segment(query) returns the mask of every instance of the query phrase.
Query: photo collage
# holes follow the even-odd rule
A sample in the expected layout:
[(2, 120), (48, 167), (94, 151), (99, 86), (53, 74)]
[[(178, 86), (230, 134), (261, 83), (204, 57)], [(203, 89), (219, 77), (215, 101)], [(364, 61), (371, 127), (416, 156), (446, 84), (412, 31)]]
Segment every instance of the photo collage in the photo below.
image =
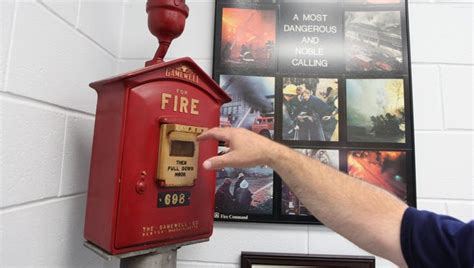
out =
[[(213, 77), (232, 100), (221, 107), (220, 127), (237, 127), (244, 128), (286, 145), (298, 152), (357, 178), (387, 190), (411, 206), (416, 206), (413, 133), (412, 101), (407, 21), (405, 0), (217, 0), (216, 5)], [(319, 223), (271, 168), (264, 165), (248, 169), (225, 168), (216, 172), (216, 201), (214, 219), (225, 221), (273, 222), (280, 223)], [(227, 147), (219, 146), (219, 154), (225, 153)]]

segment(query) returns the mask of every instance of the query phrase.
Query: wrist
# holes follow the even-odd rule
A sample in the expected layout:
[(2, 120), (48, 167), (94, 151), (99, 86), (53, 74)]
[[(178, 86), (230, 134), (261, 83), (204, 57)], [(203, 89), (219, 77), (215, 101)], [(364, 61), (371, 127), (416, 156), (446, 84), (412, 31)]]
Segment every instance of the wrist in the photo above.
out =
[(273, 169), (275, 169), (278, 164), (278, 162), (283, 154), (283, 151), (286, 147), (282, 145), (272, 141), (268, 145), (263, 148), (265, 148), (264, 155), (266, 156), (265, 159), (266, 160), (264, 164), (272, 168)]

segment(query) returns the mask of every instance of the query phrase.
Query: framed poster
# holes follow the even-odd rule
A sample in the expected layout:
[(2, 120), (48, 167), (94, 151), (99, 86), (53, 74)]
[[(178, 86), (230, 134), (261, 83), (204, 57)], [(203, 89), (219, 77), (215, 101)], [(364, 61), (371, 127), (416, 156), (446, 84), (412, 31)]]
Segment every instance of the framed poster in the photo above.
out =
[[(386, 189), (411, 206), (416, 206), (411, 76), (406, 0), (216, 0), (213, 77), (233, 100), (221, 108), (220, 127), (243, 127), (281, 143), (350, 175)], [(287, 223), (319, 223), (270, 167), (260, 166), (248, 169), (225, 168), (217, 172), (215, 219), (223, 221), (241, 221)]]
[(241, 259), (241, 268), (336, 268), (340, 267), (351, 268), (375, 268), (375, 258), (372, 256), (350, 256), (328, 255), (314, 255), (298, 254), (264, 253), (242, 252)]

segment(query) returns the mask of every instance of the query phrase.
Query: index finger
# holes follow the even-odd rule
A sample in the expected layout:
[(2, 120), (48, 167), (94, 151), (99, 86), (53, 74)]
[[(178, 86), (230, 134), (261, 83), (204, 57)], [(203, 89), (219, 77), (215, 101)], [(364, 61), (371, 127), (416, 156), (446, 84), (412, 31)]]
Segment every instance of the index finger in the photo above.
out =
[(197, 138), (198, 141), (202, 141), (210, 139), (215, 139), (221, 141), (225, 141), (223, 142), (228, 143), (230, 138), (229, 128), (223, 128), (215, 127), (200, 134)]

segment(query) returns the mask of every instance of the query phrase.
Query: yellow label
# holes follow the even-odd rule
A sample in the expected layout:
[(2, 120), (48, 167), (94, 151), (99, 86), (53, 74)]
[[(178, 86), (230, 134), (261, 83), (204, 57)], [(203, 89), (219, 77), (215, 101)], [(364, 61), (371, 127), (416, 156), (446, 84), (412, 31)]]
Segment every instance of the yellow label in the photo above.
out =
[(174, 187), (193, 186), (198, 173), (198, 167), (199, 145), (196, 138), (199, 134), (203, 132), (206, 128), (185, 125), (173, 124), (164, 124), (160, 126), (160, 148), (158, 160), (157, 180), (164, 182), (163, 187)]

